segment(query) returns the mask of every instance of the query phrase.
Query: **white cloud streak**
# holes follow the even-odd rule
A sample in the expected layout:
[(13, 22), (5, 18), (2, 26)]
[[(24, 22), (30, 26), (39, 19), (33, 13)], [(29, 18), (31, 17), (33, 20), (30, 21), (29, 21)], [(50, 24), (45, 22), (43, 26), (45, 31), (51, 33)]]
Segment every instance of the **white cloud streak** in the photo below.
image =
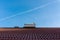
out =
[(25, 14), (29, 12), (31, 12), (35, 10), (37, 10), (41, 8), (43, 8), (49, 5), (50, 4), (57, 2), (55, 1), (48, 3), (35, 8), (22, 12), (9, 16), (4, 18), (0, 19), (0, 22), (11, 18), (16, 16)]

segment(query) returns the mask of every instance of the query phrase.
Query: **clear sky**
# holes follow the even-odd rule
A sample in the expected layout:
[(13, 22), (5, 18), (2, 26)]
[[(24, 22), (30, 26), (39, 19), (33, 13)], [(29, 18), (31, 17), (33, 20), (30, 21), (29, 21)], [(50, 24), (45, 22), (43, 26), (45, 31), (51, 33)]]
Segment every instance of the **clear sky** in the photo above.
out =
[(60, 27), (60, 0), (0, 0), (0, 27), (12, 27), (17, 26), (24, 27), (22, 26), (26, 23), (31, 23), (35, 22), (37, 27), (58, 27), (56, 26)]

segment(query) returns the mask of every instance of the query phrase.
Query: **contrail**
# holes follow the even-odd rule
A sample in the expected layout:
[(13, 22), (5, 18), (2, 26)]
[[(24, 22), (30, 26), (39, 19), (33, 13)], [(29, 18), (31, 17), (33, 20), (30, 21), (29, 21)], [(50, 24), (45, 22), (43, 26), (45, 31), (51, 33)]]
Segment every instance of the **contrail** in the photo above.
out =
[(48, 3), (35, 8), (22, 12), (18, 13), (19, 14), (11, 15), (11, 16), (0, 19), (0, 21), (3, 21), (11, 18), (19, 15), (24, 15), (22, 14), (27, 13), (38, 9), (48, 6), (48, 5), (56, 2), (57, 1), (53, 1), (53, 2)]

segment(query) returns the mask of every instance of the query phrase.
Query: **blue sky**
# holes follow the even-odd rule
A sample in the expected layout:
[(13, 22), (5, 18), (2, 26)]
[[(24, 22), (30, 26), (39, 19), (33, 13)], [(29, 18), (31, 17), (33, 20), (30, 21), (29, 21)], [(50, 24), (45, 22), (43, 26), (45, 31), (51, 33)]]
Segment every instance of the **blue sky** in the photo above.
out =
[[(24, 27), (22, 26), (26, 23), (31, 23), (35, 22), (37, 27), (58, 27), (56, 26), (60, 27), (60, 0), (0, 0), (0, 27), (8, 27), (12, 26), (11, 27), (17, 26)], [(38, 9), (35, 9), (36, 8)], [(30, 10), (30, 11), (29, 12), (29, 10)], [(27, 11), (28, 11), (28, 12), (27, 13)], [(17, 14), (18, 14), (18, 15), (17, 16)]]

